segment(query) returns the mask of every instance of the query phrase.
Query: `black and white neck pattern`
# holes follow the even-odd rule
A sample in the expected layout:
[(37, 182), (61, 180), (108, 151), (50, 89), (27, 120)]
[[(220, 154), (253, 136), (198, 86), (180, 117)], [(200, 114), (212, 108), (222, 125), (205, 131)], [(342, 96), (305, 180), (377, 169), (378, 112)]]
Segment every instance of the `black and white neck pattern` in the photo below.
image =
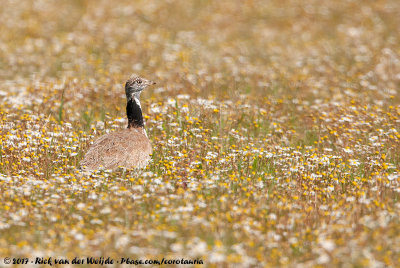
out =
[(126, 110), (128, 119), (128, 128), (135, 128), (144, 127), (144, 123), (141, 106), (139, 98), (140, 98), (140, 92), (138, 92), (133, 94), (128, 98)]

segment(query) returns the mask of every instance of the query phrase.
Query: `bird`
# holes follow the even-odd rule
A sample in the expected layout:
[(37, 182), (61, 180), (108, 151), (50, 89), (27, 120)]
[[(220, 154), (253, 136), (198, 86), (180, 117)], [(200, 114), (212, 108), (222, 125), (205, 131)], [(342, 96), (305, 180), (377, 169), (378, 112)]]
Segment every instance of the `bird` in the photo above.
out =
[(140, 169), (146, 167), (151, 157), (152, 151), (152, 147), (144, 127), (144, 123), (140, 101), (140, 93), (149, 86), (157, 83), (137, 76), (132, 76), (125, 82), (125, 91), (127, 100), (126, 111), (128, 122), (127, 128), (104, 135), (95, 140), (88, 150), (80, 164), (82, 170), (89, 171), (97, 170), (101, 168), (114, 170), (120, 167), (131, 169), (136, 168)]

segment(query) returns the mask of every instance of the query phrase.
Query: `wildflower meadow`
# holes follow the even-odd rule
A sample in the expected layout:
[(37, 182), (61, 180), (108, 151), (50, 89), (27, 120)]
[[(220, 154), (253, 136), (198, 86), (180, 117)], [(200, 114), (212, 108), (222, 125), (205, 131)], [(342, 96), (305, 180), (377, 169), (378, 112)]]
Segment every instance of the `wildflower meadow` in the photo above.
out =
[[(203, 264), (193, 264), (186, 267), (400, 267), (400, 2), (396, 0), (304, 0), (220, 0), (116, 1), (94, 0), (22, 1), (2, 0), (0, 11), (0, 267), (50, 267), (44, 262), (32, 263), (37, 257), (46, 259), (103, 258), (139, 260), (201, 260)], [(118, 169), (83, 172), (79, 164), (91, 143), (101, 135), (127, 127), (124, 83), (133, 73), (158, 82), (142, 93), (141, 100), (146, 130), (153, 147), (152, 159), (147, 167), (141, 170)], [(5, 263), (6, 259), (29, 259), (29, 263)], [(54, 267), (73, 267), (71, 263), (58, 265)], [(79, 267), (95, 267), (85, 262)], [(125, 266), (116, 262), (108, 267)]]

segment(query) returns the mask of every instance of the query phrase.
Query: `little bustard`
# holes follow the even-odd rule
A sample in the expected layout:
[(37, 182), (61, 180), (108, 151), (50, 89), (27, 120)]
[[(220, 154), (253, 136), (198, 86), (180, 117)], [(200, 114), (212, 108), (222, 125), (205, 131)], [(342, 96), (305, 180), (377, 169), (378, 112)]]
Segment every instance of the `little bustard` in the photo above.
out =
[(152, 152), (152, 148), (146, 132), (144, 126), (143, 116), (139, 99), (142, 91), (150, 85), (156, 83), (139, 77), (133, 77), (128, 79), (125, 85), (125, 90), (127, 101), (126, 111), (128, 119), (128, 128), (104, 135), (95, 140), (85, 155), (81, 163), (81, 167), (85, 170), (95, 170), (101, 167), (108, 169), (114, 169), (118, 167), (133, 168), (145, 168), (150, 158)]

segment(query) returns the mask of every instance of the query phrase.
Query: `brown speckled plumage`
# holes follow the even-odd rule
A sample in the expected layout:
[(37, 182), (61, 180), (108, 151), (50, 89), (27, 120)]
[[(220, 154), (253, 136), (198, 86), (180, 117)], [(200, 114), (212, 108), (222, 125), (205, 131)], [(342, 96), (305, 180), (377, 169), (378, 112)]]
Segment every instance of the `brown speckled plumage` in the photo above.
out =
[(85, 169), (94, 170), (100, 168), (101, 165), (106, 169), (114, 169), (119, 167), (136, 168), (145, 168), (150, 158), (150, 154), (152, 154), (152, 148), (150, 143), (144, 132), (144, 128), (130, 128), (119, 131), (110, 133), (102, 136), (95, 141), (86, 154), (83, 161), (81, 162), (81, 166)]
[(148, 86), (156, 83), (139, 77), (132, 77), (126, 83), (125, 88), (127, 99), (127, 106), (128, 128), (104, 135), (94, 141), (81, 162), (82, 169), (87, 170), (95, 170), (100, 168), (111, 169), (115, 169), (119, 167), (132, 168), (145, 168), (151, 158), (152, 148), (144, 128), (142, 112), (139, 99), (141, 91)]

